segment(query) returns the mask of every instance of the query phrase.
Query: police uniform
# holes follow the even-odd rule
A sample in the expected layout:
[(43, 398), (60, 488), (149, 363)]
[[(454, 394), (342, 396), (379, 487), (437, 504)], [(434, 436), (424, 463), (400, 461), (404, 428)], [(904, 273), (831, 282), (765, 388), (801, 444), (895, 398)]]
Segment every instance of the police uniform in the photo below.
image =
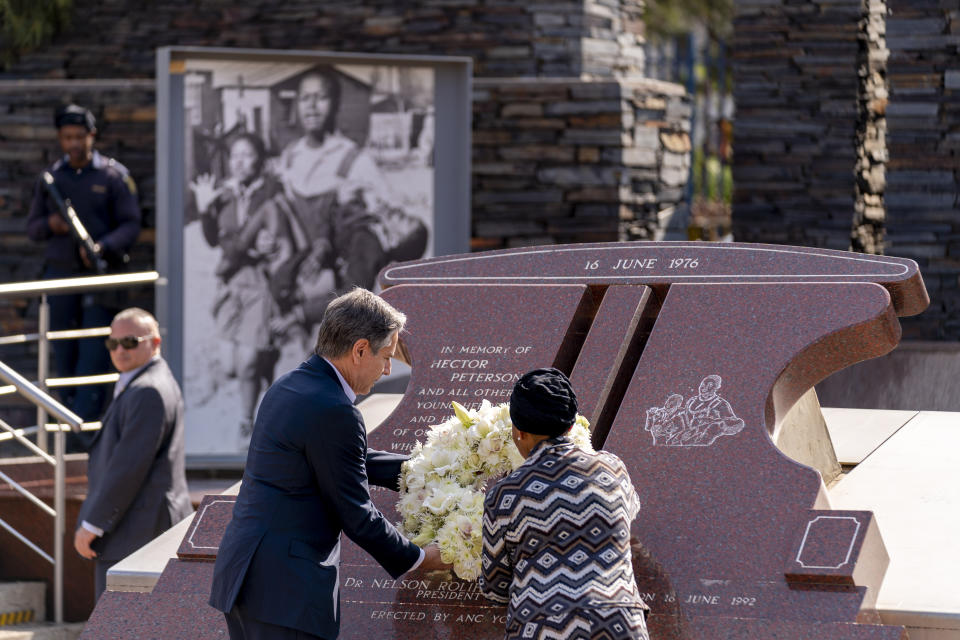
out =
[[(135, 184), (122, 164), (93, 150), (91, 161), (81, 168), (72, 168), (66, 155), (48, 168), (62, 197), (70, 202), (90, 235), (103, 249), (104, 256), (114, 264), (129, 251), (140, 231), (141, 215), (137, 200)], [(44, 279), (94, 275), (94, 271), (84, 265), (80, 255), (80, 244), (72, 234), (55, 235), (49, 224), (49, 215), (59, 211), (43, 185), (42, 179), (37, 179), (27, 223), (27, 233), (32, 240), (46, 243)], [(116, 310), (107, 295), (90, 293), (49, 296), (51, 330), (65, 330), (109, 325)], [(55, 341), (53, 345), (57, 374), (63, 376), (104, 374), (111, 371), (109, 355), (100, 338)], [(65, 390), (61, 396), (65, 404), (86, 421), (99, 419), (106, 395), (103, 385), (88, 385)], [(72, 105), (56, 115), (57, 128), (66, 124), (78, 124), (95, 131), (93, 116), (87, 110)]]

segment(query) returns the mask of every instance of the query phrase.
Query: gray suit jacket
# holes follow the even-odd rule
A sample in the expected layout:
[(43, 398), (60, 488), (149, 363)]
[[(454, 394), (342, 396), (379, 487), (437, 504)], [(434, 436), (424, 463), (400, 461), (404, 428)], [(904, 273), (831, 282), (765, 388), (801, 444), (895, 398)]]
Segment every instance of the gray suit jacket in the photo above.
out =
[(183, 403), (180, 390), (165, 361), (158, 359), (147, 364), (109, 406), (91, 448), (88, 467), (88, 493), (79, 513), (78, 524), (85, 520), (104, 530), (104, 535), (92, 545), (101, 561), (116, 561), (128, 555), (190, 514), (192, 510), (185, 477)]

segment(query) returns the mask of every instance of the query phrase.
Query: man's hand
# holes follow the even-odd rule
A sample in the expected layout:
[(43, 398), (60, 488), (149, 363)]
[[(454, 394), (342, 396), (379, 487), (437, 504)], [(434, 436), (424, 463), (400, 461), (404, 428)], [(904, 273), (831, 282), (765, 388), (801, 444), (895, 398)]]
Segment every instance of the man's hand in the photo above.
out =
[(57, 213), (51, 213), (48, 217), (48, 225), (55, 236), (56, 235), (65, 235), (70, 233), (70, 227), (64, 218)]
[[(91, 258), (88, 253), (85, 246), (80, 246), (79, 249), (80, 256), (83, 263), (87, 268), (93, 268), (93, 264)], [(94, 248), (100, 251), (100, 245), (95, 243)]]
[(98, 555), (92, 549), (90, 545), (98, 536), (91, 532), (81, 526), (77, 528), (75, 533), (74, 546), (79, 555), (87, 559), (94, 559)]
[(441, 555), (438, 545), (432, 544), (422, 548), (425, 555), (423, 562), (418, 567), (419, 570), (429, 571), (434, 570), (449, 570), (453, 568), (453, 564), (442, 562)]

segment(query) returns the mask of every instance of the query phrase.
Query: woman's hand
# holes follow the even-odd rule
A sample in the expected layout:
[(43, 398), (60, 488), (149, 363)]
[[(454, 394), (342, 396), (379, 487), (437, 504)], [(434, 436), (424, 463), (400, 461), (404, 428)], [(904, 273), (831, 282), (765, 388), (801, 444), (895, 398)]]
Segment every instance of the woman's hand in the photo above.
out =
[(222, 195), (223, 187), (216, 187), (216, 178), (211, 174), (202, 174), (195, 179), (189, 186), (195, 197), (198, 211), (202, 214), (208, 213), (213, 203)]

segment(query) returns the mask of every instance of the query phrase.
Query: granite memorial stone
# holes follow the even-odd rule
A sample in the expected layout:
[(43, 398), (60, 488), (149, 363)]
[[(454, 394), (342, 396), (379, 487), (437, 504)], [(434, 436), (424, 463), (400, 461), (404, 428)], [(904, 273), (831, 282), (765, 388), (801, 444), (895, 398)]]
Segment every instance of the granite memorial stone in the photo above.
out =
[[(778, 421), (814, 383), (855, 362), (887, 353), (900, 341), (897, 316), (918, 314), (929, 302), (915, 264), (908, 260), (812, 249), (761, 245), (682, 243), (623, 243), (528, 248), (440, 258), (392, 266), (380, 274), (386, 298), (409, 315), (412, 333), (429, 323), (432, 342), (408, 342), (413, 374), (407, 394), (393, 417), (417, 418), (414, 396), (423, 388), (417, 373), (439, 358), (438, 349), (469, 350), (476, 342), (462, 342), (463, 324), (507, 324), (525, 332), (556, 320), (564, 304), (573, 323), (558, 348), (543, 340), (530, 366), (555, 366), (570, 372), (595, 427), (594, 443), (619, 455), (627, 464), (644, 506), (632, 530), (637, 550), (635, 565), (639, 589), (654, 612), (649, 622), (652, 638), (756, 638), (758, 628), (782, 638), (902, 638), (904, 630), (880, 625), (872, 606), (888, 560), (874, 521), (869, 513), (830, 511), (820, 474), (785, 457), (769, 439)], [(500, 637), (503, 611), (458, 596), (473, 585), (433, 579), (415, 584), (358, 584), (343, 612), (369, 631), (380, 618), (399, 635), (446, 639), (468, 624), (470, 637)], [(488, 302), (481, 290), (503, 284), (519, 287), (508, 313)], [(436, 296), (454, 296), (463, 315), (452, 323), (434, 307)], [(548, 290), (571, 285), (585, 286), (589, 295), (568, 303)], [(397, 435), (378, 430), (371, 437), (371, 447), (403, 446)], [(484, 395), (509, 394), (507, 381), (489, 380)], [(485, 367), (500, 372), (510, 368), (492, 352)]]
[[(466, 405), (507, 402), (514, 381), (528, 369), (553, 365), (569, 373), (594, 428), (594, 444), (617, 454), (626, 462), (643, 505), (631, 531), (635, 573), (642, 596), (653, 610), (648, 623), (652, 639), (757, 639), (904, 640), (904, 628), (882, 625), (873, 606), (888, 560), (875, 519), (869, 511), (831, 511), (819, 473), (781, 454), (769, 436), (792, 405), (819, 380), (850, 364), (891, 351), (900, 338), (898, 316), (918, 314), (929, 302), (915, 263), (909, 260), (825, 250), (761, 245), (686, 243), (615, 243), (523, 248), (394, 264), (380, 274), (384, 298), (409, 316), (399, 352), (413, 367), (407, 391), (390, 417), (368, 436), (371, 448), (408, 452), (430, 427), (451, 415), (451, 400)], [(476, 583), (460, 581), (447, 572), (413, 573), (395, 581), (349, 540), (343, 540), (340, 582), (341, 638), (502, 638), (506, 611), (484, 599)], [(121, 604), (141, 607), (151, 598), (188, 600), (209, 587), (213, 556), (230, 511), (231, 496), (208, 496), (152, 595), (128, 604), (129, 594), (106, 594), (90, 622), (94, 627)], [(376, 488), (373, 501), (396, 522), (396, 493)], [(204, 637), (217, 637), (226, 628), (204, 614)], [(153, 625), (142, 620), (130, 622), (142, 631)], [(134, 634), (84, 637), (149, 637)]]

